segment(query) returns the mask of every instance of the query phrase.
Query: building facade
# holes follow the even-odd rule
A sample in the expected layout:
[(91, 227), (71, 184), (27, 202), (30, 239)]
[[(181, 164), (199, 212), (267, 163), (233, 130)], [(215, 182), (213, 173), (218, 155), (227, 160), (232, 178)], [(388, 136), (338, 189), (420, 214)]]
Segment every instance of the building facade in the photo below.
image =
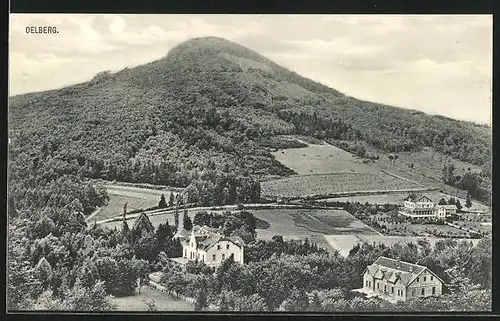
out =
[(203, 227), (194, 226), (189, 238), (185, 238), (181, 243), (183, 248), (183, 258), (188, 261), (196, 261), (203, 262), (209, 266), (213, 267), (217, 267), (225, 260), (232, 256), (234, 261), (244, 265), (244, 242), (239, 236), (224, 236), (205, 226)]
[(448, 216), (453, 215), (457, 213), (457, 207), (454, 205), (439, 205), (435, 203), (432, 199), (425, 195), (418, 196), (411, 195), (404, 199), (403, 200), (403, 206), (400, 208), (399, 213), (405, 216), (416, 218), (431, 218), (443, 220)]
[(393, 301), (405, 301), (416, 298), (442, 295), (444, 281), (426, 267), (384, 257), (379, 257), (375, 262), (367, 267), (363, 275), (363, 287), (359, 292), (379, 297)]

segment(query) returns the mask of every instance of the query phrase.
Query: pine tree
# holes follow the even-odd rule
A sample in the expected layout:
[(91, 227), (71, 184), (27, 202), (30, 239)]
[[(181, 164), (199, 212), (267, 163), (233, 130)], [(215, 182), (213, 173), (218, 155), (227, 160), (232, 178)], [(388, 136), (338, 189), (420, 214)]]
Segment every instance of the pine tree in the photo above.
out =
[(201, 282), (200, 289), (197, 294), (196, 299), (194, 306), (194, 310), (196, 311), (200, 311), (207, 307), (208, 305), (208, 298), (207, 287), (205, 279), (202, 279)]
[(193, 226), (192, 222), (190, 218), (187, 214), (187, 210), (186, 209), (183, 218), (183, 226), (185, 230), (190, 231), (192, 230)]
[(469, 192), (468, 192), (466, 197), (466, 201), (465, 206), (470, 209), (470, 208), (472, 205), (471, 197)]
[(441, 198), (438, 203), (438, 205), (446, 205), (447, 203), (445, 199), (443, 198)]
[(175, 202), (174, 197), (174, 193), (172, 192), (170, 192), (169, 203), (168, 202), (169, 207), (170, 207), (174, 206)]
[(122, 242), (128, 241), (130, 234), (130, 229), (126, 220), (123, 220), (122, 227), (121, 231), (120, 236)]
[(161, 194), (160, 200), (158, 206), (160, 208), (165, 208), (167, 204), (166, 203), (165, 195), (163, 194)]
[(179, 226), (179, 213), (177, 205), (176, 204), (174, 215), (174, 226), (175, 230), (178, 230)]

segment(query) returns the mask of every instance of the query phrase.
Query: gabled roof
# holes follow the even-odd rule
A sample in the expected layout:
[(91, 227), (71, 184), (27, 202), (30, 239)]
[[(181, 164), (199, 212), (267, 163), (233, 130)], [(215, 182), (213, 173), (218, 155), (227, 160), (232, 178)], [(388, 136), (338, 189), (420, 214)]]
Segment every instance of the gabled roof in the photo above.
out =
[(401, 261), (396, 260), (381, 256), (371, 265), (366, 268), (365, 273), (367, 272), (373, 277), (377, 279), (384, 280), (394, 284), (399, 280), (406, 286), (410, 283), (420, 274), (428, 268), (419, 265)]
[(402, 200), (405, 200), (403, 201), (420, 202), (433, 202), (433, 200), (431, 198), (424, 194), (411, 194)]
[(222, 239), (223, 237), (222, 235), (215, 233), (208, 237), (199, 245), (201, 249), (206, 250), (210, 248)]
[(388, 268), (403, 272), (410, 273), (418, 274), (419, 273), (425, 269), (425, 267), (419, 265), (393, 259), (382, 256), (381, 255), (373, 264), (374, 264), (380, 265), (379, 266)]

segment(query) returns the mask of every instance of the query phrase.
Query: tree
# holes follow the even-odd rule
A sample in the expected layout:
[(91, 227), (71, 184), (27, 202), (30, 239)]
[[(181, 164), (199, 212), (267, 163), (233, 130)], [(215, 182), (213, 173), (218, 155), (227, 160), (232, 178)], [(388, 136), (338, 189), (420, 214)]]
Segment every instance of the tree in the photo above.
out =
[(146, 306), (146, 311), (151, 312), (157, 311), (158, 309), (156, 304), (154, 300), (150, 299), (151, 300), (143, 300)]
[(167, 204), (166, 203), (165, 195), (162, 192), (160, 199), (159, 204), (158, 202), (158, 207), (161, 208), (165, 208)]
[(445, 199), (446, 198), (441, 198), (438, 203), (438, 205), (447, 205), (447, 203)]
[(196, 311), (200, 311), (207, 307), (208, 307), (208, 291), (206, 281), (203, 277), (201, 281), (200, 287), (195, 299), (194, 310)]
[(394, 159), (394, 156), (391, 154), (388, 155), (389, 162), (391, 165)]
[(127, 213), (127, 206), (128, 202), (126, 202), (123, 207), (123, 214), (124, 218)]
[(467, 192), (466, 201), (465, 205), (469, 210), (472, 205), (471, 197), (469, 192)]
[(169, 200), (168, 205), (169, 207), (173, 207), (175, 204), (174, 193), (172, 192), (170, 192)]
[(410, 168), (410, 172), (412, 173), (414, 168), (414, 163), (412, 162), (407, 166)]
[(223, 292), (222, 294), (221, 292), (219, 303), (219, 311), (230, 311), (229, 306), (229, 305), (226, 298), (226, 294)]
[(455, 165), (451, 163), (451, 164), (446, 165), (446, 163), (443, 167), (442, 172), (442, 178), (444, 183), (447, 184), (453, 185), (456, 182), (457, 178), (455, 175)]
[(450, 197), (448, 201), (448, 204), (451, 205), (455, 205), (456, 203), (456, 201), (454, 197)]
[(111, 301), (111, 297), (106, 294), (104, 282), (101, 281), (96, 283), (93, 287), (89, 288), (84, 287), (77, 281), (74, 287), (66, 293), (64, 303), (68, 305), (70, 311), (107, 311), (114, 310), (115, 307)]
[(191, 220), (189, 216), (188, 216), (186, 212), (183, 216), (183, 223), (184, 229), (188, 230), (186, 231), (191, 231), (193, 227), (192, 221)]
[(461, 212), (462, 208), (463, 208), (459, 199), (456, 199), (455, 204), (457, 208), (457, 212)]
[(178, 207), (176, 204), (174, 214), (174, 224), (175, 230), (178, 230), (179, 228), (179, 214)]

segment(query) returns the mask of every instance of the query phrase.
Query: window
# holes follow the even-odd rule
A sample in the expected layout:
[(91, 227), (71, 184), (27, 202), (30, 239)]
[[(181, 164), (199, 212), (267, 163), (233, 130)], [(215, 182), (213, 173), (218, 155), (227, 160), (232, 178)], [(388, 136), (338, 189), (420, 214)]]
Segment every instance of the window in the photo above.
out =
[(221, 248), (221, 246), (219, 244), (217, 247), (217, 250), (220, 250)]
[(394, 288), (395, 287), (391, 286), (391, 293), (394, 293)]
[(436, 293), (436, 288), (434, 287), (432, 287), (432, 295), (435, 295)]
[(414, 290), (413, 288), (412, 293), (412, 294), (410, 295), (415, 296), (415, 288)]
[(384, 292), (387, 292), (387, 287), (388, 286), (384, 285)]
[(432, 281), (433, 280), (433, 276), (430, 276), (430, 280)]
[(184, 257), (187, 258), (187, 249), (185, 249), (184, 252)]
[(212, 260), (215, 261), (216, 260), (216, 256), (214, 253), (212, 256)]
[(421, 291), (421, 295), (425, 295), (425, 288), (422, 288)]
[(368, 281), (365, 281), (365, 287), (366, 287), (370, 286), (368, 285)]
[(229, 249), (229, 246), (231, 245), (227, 244), (226, 247), (226, 249)]
[(377, 289), (379, 289), (379, 283), (377, 283)]
[(222, 260), (225, 260), (225, 254), (222, 254)]
[(426, 280), (426, 276), (424, 276), (423, 279), (424, 283)]
[(416, 280), (416, 282), (419, 282), (419, 277), (417, 277)]

